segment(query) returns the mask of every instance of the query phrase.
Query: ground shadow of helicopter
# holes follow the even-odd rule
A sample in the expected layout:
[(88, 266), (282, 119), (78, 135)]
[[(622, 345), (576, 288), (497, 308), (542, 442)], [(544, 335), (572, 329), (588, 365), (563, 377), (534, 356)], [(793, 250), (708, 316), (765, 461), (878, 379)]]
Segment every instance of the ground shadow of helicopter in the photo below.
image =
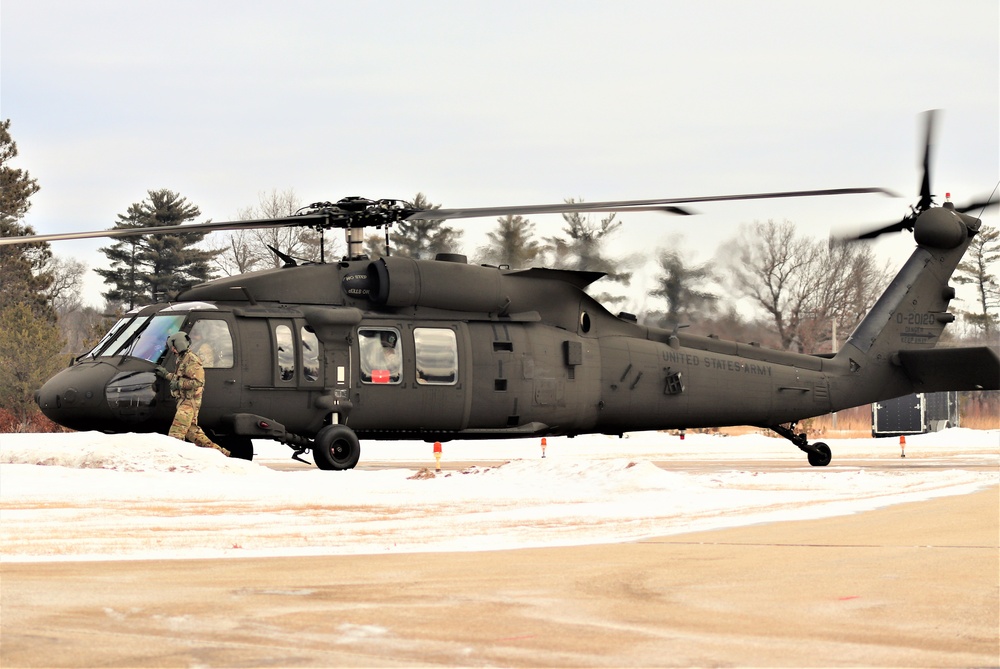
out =
[(175, 410), (165, 384), (154, 376), (155, 365), (173, 363), (164, 341), (172, 332), (187, 331), (206, 363), (206, 387), (199, 423), (236, 457), (253, 458), (251, 439), (273, 439), (290, 445), (296, 458), (310, 449), (320, 469), (352, 469), (360, 458), (360, 439), (454, 439), (520, 437), (753, 425), (770, 428), (803, 450), (812, 466), (826, 466), (831, 460), (831, 448), (796, 431), (798, 420), (915, 392), (1000, 389), (1000, 359), (989, 347), (935, 348), (946, 325), (955, 319), (947, 309), (956, 292), (947, 283), (982, 223), (968, 212), (996, 204), (995, 199), (963, 206), (934, 205), (928, 173), (933, 115), (928, 115), (920, 200), (902, 220), (853, 235), (861, 239), (906, 229), (912, 231), (918, 246), (838, 354), (800, 354), (640, 325), (627, 315), (613, 315), (582, 290), (603, 275), (596, 272), (475, 266), (453, 253), (428, 261), (392, 256), (370, 259), (360, 249), (365, 229), (412, 219), (447, 219), (572, 212), (653, 211), (686, 215), (685, 203), (885, 192), (875, 187), (682, 198), (465, 209), (418, 210), (405, 201), (356, 198), (311, 205), (295, 216), (273, 219), (4, 238), (0, 244), (286, 226), (345, 229), (349, 254), (341, 261), (283, 267), (210, 281), (180, 294), (176, 302), (137, 308), (121, 318), (95, 347), (47, 382), (35, 395), (41, 410), (54, 421), (71, 429), (110, 432), (166, 432)]

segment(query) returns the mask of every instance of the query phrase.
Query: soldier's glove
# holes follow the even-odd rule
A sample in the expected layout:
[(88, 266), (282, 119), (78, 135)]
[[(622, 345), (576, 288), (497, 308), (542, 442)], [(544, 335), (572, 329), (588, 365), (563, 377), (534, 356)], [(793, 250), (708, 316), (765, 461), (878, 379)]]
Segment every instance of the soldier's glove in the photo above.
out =
[(175, 378), (170, 381), (169, 385), (169, 389), (171, 393), (177, 393), (179, 390), (179, 379)]
[(154, 372), (156, 376), (165, 379), (169, 377), (169, 373), (167, 369), (163, 366), (157, 365)]

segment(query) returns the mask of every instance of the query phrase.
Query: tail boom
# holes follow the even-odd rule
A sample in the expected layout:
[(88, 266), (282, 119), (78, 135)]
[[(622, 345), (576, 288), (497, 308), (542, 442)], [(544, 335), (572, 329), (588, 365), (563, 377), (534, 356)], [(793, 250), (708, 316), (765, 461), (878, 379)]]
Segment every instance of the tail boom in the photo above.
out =
[(917, 219), (914, 234), (918, 246), (869, 313), (854, 331), (835, 359), (845, 371), (832, 381), (831, 393), (835, 407), (844, 408), (918, 392), (932, 392), (952, 390), (987, 390), (1000, 388), (1000, 364), (996, 351), (986, 347), (935, 349), (946, 326), (956, 319), (947, 307), (956, 294), (949, 281), (980, 226), (980, 220), (958, 212), (947, 204), (924, 212)]

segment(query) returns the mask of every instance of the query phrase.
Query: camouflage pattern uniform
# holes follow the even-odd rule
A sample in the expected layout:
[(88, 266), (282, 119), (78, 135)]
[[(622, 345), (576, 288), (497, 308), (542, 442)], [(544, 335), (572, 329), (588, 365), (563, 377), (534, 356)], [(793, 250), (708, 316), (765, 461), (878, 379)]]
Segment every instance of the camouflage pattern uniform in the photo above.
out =
[(213, 348), (208, 342), (202, 342), (197, 347), (196, 353), (199, 359), (201, 360), (203, 367), (212, 367), (216, 366), (215, 355)]
[(205, 382), (204, 369), (201, 361), (196, 354), (189, 350), (178, 355), (176, 371), (166, 376), (171, 383), (171, 396), (177, 399), (176, 413), (168, 433), (171, 437), (192, 442), (200, 447), (214, 448), (229, 457), (229, 452), (212, 441), (197, 424)]

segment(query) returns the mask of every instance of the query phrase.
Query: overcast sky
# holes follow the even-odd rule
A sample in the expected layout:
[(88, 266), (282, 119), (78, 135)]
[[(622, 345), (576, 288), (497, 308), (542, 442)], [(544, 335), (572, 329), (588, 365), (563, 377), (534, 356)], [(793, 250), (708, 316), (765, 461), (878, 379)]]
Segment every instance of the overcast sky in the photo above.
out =
[[(170, 188), (201, 208), (203, 219), (229, 220), (267, 191), (293, 189), (304, 203), (351, 196), (411, 198), (419, 191), (446, 207), (559, 202), (568, 197), (596, 200), (690, 196), (793, 189), (883, 186), (906, 195), (897, 201), (872, 195), (746, 204), (704, 204), (697, 219), (622, 214), (625, 227), (616, 239), (623, 254), (678, 244), (703, 261), (745, 221), (786, 218), (824, 238), (834, 223), (897, 221), (918, 198), (920, 111), (942, 108), (934, 158), (934, 192), (962, 203), (990, 193), (1000, 179), (1000, 12), (996, 0), (837, 2), (560, 1), (282, 2), (169, 2), (4, 0), (0, 12), (0, 104), (20, 152), (15, 166), (26, 168), (42, 187), (26, 220), (40, 233), (108, 228), (150, 189)], [(104, 263), (96, 242), (56, 242), (56, 254), (77, 255), (94, 267)], [(464, 223), (470, 256), (494, 221)], [(880, 242), (902, 262), (912, 241)], [(558, 231), (561, 221), (532, 217), (546, 235)], [(95, 302), (100, 280), (90, 272), (88, 301)], [(996, 225), (995, 209), (983, 221)]]

